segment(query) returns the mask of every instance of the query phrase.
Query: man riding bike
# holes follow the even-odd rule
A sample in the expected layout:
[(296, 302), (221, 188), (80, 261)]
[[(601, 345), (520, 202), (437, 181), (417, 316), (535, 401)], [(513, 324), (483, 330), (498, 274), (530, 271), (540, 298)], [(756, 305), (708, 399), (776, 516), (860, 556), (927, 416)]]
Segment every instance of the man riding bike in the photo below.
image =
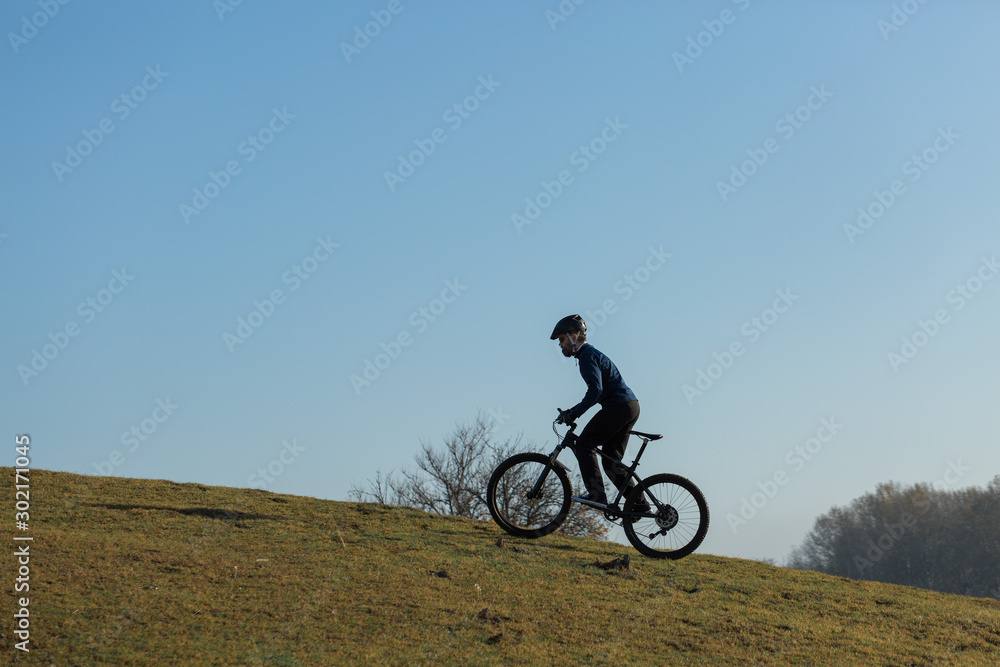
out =
[[(602, 451), (613, 460), (603, 459), (603, 467), (611, 481), (628, 497), (635, 485), (626, 475), (615, 470), (625, 451), (630, 431), (637, 421), (640, 410), (637, 398), (623, 380), (616, 366), (609, 358), (586, 341), (586, 323), (580, 315), (570, 315), (559, 320), (550, 336), (550, 340), (558, 340), (564, 356), (577, 358), (581, 374), (588, 388), (582, 401), (568, 410), (559, 410), (559, 422), (564, 423), (575, 421), (596, 403), (602, 407), (587, 424), (573, 447), (587, 492), (584, 496), (574, 496), (573, 500), (602, 509), (608, 507), (603, 478), (597, 464), (597, 447), (602, 446)], [(644, 511), (649, 508), (636, 507), (636, 511)]]

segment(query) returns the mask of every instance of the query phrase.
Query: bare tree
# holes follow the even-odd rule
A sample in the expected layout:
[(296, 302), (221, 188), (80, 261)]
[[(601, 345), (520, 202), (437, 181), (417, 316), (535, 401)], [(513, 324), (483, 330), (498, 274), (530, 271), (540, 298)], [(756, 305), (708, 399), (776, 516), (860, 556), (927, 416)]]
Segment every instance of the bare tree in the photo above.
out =
[[(531, 443), (523, 443), (521, 435), (499, 442), (493, 436), (494, 422), (480, 412), (471, 424), (459, 423), (451, 434), (444, 438), (443, 447), (434, 447), (424, 441), (415, 457), (416, 469), (403, 468), (399, 473), (384, 473), (380, 470), (363, 488), (353, 484), (348, 495), (356, 501), (413, 507), (434, 514), (464, 517), (479, 520), (490, 520), (486, 497), (487, 484), (492, 473), (498, 464), (516, 453), (535, 449)], [(564, 534), (604, 539), (608, 530), (596, 514), (585, 510), (581, 505), (573, 504), (568, 518), (560, 529)]]

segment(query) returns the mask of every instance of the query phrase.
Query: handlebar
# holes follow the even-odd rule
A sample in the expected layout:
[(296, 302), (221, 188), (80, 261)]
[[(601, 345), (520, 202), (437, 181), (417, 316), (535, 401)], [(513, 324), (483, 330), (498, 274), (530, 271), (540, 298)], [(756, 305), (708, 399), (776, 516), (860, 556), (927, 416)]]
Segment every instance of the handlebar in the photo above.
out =
[[(560, 436), (560, 435), (556, 427), (560, 423), (558, 418), (553, 421), (553, 430), (559, 440), (565, 439), (565, 436)], [(571, 421), (566, 424), (570, 427), (566, 433), (566, 435), (571, 433), (575, 430), (576, 426), (576, 421)]]

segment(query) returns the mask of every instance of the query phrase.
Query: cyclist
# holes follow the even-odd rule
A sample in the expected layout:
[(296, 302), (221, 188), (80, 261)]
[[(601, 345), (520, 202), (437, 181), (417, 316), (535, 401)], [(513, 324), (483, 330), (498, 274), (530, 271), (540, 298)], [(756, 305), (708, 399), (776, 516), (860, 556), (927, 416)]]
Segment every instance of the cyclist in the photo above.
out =
[[(559, 423), (573, 422), (595, 404), (600, 404), (601, 408), (588, 423), (573, 446), (587, 492), (584, 496), (574, 496), (574, 500), (602, 509), (608, 506), (603, 478), (597, 464), (597, 447), (602, 446), (602, 451), (614, 460), (603, 459), (603, 467), (611, 480), (620, 490), (625, 483), (625, 498), (633, 490), (634, 484), (628, 476), (616, 470), (625, 451), (630, 431), (638, 419), (640, 410), (637, 398), (623, 380), (616, 366), (609, 358), (586, 341), (586, 323), (580, 315), (570, 315), (558, 321), (550, 337), (558, 342), (564, 356), (577, 358), (581, 375), (589, 387), (582, 401), (568, 410), (559, 410)], [(646, 507), (636, 507), (637, 511), (645, 511)]]

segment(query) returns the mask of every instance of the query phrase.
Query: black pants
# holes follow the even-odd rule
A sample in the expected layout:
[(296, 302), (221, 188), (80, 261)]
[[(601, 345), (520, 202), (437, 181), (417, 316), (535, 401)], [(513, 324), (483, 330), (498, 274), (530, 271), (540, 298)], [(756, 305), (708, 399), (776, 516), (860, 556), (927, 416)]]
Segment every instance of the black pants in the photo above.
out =
[(605, 455), (612, 457), (613, 461), (602, 457), (603, 468), (618, 489), (625, 485), (624, 498), (633, 490), (634, 484), (625, 472), (625, 467), (619, 463), (625, 451), (630, 431), (637, 421), (640, 410), (638, 400), (625, 403), (608, 405), (602, 408), (588, 423), (580, 435), (573, 448), (579, 464), (581, 475), (589, 493), (599, 499), (605, 497), (604, 482), (597, 464), (598, 455), (595, 450), (600, 446)]

